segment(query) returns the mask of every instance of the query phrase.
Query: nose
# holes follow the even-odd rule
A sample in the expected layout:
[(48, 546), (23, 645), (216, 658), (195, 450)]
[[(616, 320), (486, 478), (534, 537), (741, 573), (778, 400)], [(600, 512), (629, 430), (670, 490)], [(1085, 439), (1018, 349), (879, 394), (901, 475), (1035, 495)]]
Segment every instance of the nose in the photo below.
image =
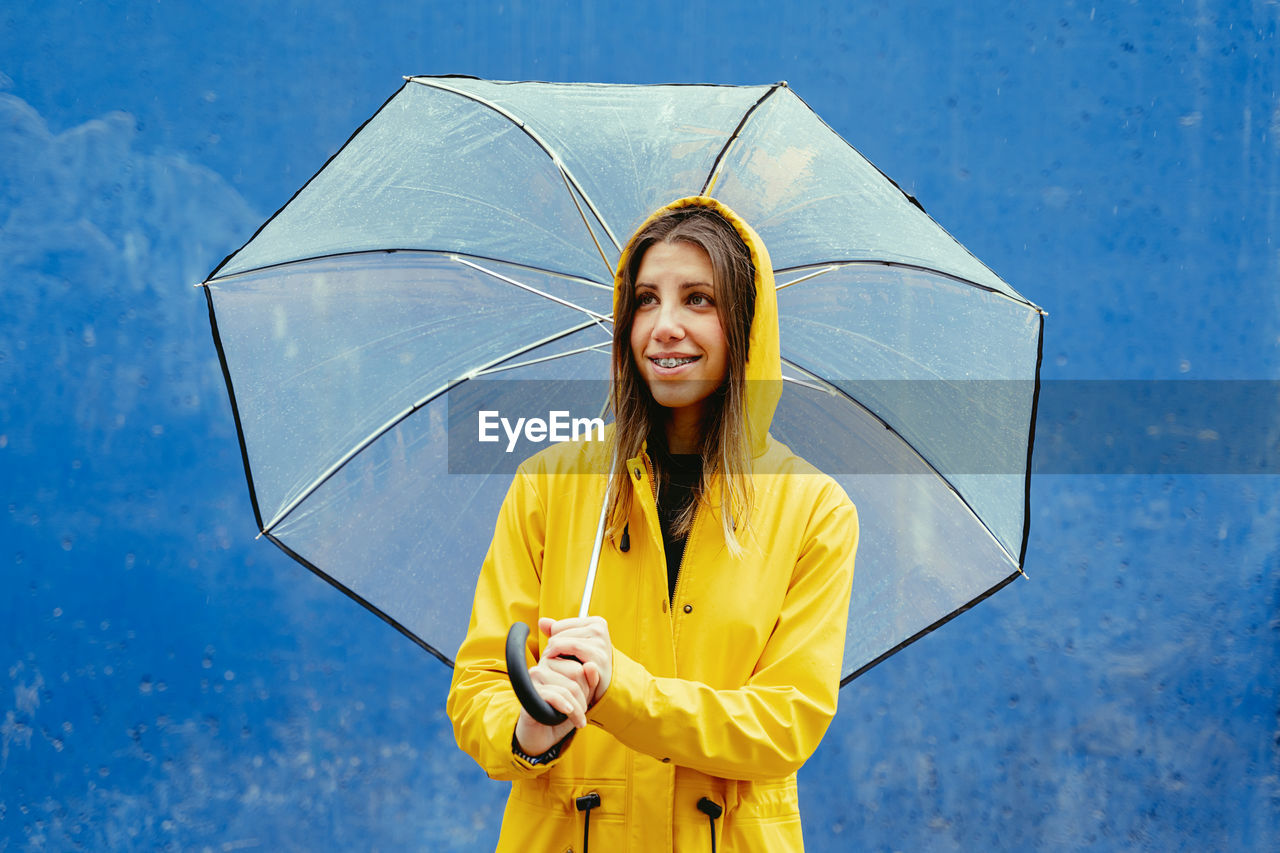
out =
[(684, 338), (683, 322), (680, 313), (680, 306), (674, 305), (669, 302), (665, 302), (659, 306), (652, 333), (655, 340), (663, 341), (678, 340)]

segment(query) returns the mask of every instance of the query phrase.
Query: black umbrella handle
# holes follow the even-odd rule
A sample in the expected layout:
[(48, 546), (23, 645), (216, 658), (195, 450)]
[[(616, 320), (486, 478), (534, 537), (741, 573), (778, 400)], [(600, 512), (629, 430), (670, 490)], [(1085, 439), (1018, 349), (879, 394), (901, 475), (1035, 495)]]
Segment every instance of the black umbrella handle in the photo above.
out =
[(537, 693), (526, 665), (525, 647), (529, 634), (529, 628), (525, 623), (517, 622), (510, 627), (507, 637), (505, 654), (509, 677), (516, 695), (523, 707), (535, 721), (548, 726), (556, 726), (568, 717), (554, 708)]

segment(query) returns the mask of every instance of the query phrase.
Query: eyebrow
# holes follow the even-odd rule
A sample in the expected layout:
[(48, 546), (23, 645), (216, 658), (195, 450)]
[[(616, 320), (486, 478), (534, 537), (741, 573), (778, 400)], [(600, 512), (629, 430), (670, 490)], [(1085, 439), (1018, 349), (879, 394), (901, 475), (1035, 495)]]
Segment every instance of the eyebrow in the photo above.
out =
[[(698, 280), (697, 281), (682, 282), (679, 287), (683, 290), (699, 287), (706, 287), (714, 289), (714, 286), (712, 282)], [(644, 288), (657, 289), (658, 285), (648, 282), (637, 282), (635, 285), (636, 289)]]

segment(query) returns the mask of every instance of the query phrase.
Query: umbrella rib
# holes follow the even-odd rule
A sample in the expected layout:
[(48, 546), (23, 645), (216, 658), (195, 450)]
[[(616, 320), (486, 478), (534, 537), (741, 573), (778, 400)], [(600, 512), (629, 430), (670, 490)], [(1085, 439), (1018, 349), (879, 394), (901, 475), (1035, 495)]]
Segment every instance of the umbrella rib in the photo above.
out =
[(559, 339), (596, 325), (598, 321), (592, 320), (553, 334), (499, 357), (492, 359), (487, 363), (468, 372), (456, 380), (449, 381), (398, 413), (353, 446), (286, 505), (261, 531), (260, 535), (268, 534), (309, 497), (348, 463), (377, 440), (411, 415), (451, 389), (497, 365)]
[[(1043, 315), (1048, 315), (1045, 310), (1014, 291), (1010, 293), (976, 282), (957, 274), (918, 264), (902, 261), (867, 258), (853, 258), (851, 259), (823, 261), (827, 268), (813, 275), (821, 274), (841, 267), (852, 266), (880, 266), (905, 269), (936, 275), (979, 290), (1003, 297), (1017, 304), (1024, 305)], [(809, 269), (818, 264), (811, 263), (775, 269), (775, 275)], [(814, 276), (810, 275), (778, 287), (797, 283)]]
[(609, 274), (613, 274), (612, 267), (589, 222), (578, 201), (578, 197), (569, 183), (569, 178), (562, 166), (559, 171), (570, 196), (595, 247)]
[(603, 217), (582, 186), (565, 165), (557, 153), (540, 135), (514, 114), (497, 104), (479, 95), (443, 84), (437, 79), (430, 80), (419, 77), (406, 77), (407, 81), (449, 92), (474, 101), (496, 112), (509, 120), (527, 135), (549, 156), (565, 178), (580, 195), (616, 248), (621, 252), (621, 245)]
[(832, 395), (836, 393), (832, 388), (806, 381), (797, 377), (782, 375), (781, 378), (783, 382), (792, 384), (812, 390)]
[(587, 315), (603, 328), (603, 323), (612, 320), (608, 315), (604, 315), (521, 282), (459, 256), (450, 256), (452, 260), (498, 279), (504, 282), (525, 290), (564, 306), (578, 311)]
[(743, 129), (750, 118), (763, 103), (778, 90), (787, 86), (784, 80), (774, 84), (753, 104), (746, 111), (718, 154), (710, 172), (699, 194), (705, 196), (710, 194), (718, 180), (728, 153), (737, 141)]
[(796, 279), (777, 285), (774, 290), (780, 290), (785, 288), (831, 272), (839, 268), (839, 264), (832, 264)]
[(504, 264), (526, 270), (541, 273), (576, 283), (612, 292), (613, 287), (581, 276), (565, 272), (504, 259), (446, 249), (428, 249), (413, 247), (388, 247), (373, 249), (364, 249), (336, 252), (277, 262), (211, 278), (194, 286), (206, 287), (269, 270), (277, 270), (288, 266), (326, 260), (366, 255), (407, 254), (436, 255), (450, 257), (464, 257)]
[(587, 352), (602, 352), (611, 347), (611, 341), (577, 348), (563, 352), (511, 364), (503, 364), (478, 371), (475, 376), (486, 376), (505, 371), (529, 366)]
[(782, 362), (805, 374), (821, 386), (819, 390), (843, 397), (873, 418), (896, 437), (947, 486), (985, 531), (1001, 552), (1005, 554), (1021, 574), (1020, 562), (999, 539), (954, 484), (928, 459), (894, 427), (839, 386), (825, 381), (821, 377), (790, 359), (783, 357)]

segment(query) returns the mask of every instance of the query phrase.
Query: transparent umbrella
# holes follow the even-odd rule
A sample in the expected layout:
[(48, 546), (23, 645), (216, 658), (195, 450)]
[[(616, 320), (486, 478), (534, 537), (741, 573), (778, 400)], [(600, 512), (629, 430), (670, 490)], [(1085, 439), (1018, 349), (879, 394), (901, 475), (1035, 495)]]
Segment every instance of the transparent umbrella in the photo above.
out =
[(777, 278), (785, 388), (771, 429), (776, 437), (840, 482), (859, 508), (862, 529), (844, 657), (844, 683), (1018, 577), (1026, 547), (1031, 446), (1037, 396), (1043, 313), (968, 252), (786, 87), (508, 83), (460, 77), (411, 77), (292, 198), (202, 284), (239, 434), (254, 511), (263, 536), (447, 663), (465, 635), (475, 580), (515, 463), (538, 444), (507, 454), (503, 432), (491, 455), (474, 455), (479, 410), (549, 410), (546, 388), (569, 387), (576, 402), (600, 409), (607, 391), (612, 277), (622, 242), (650, 211), (675, 198), (699, 194), (718, 197), (755, 227), (770, 250)]

